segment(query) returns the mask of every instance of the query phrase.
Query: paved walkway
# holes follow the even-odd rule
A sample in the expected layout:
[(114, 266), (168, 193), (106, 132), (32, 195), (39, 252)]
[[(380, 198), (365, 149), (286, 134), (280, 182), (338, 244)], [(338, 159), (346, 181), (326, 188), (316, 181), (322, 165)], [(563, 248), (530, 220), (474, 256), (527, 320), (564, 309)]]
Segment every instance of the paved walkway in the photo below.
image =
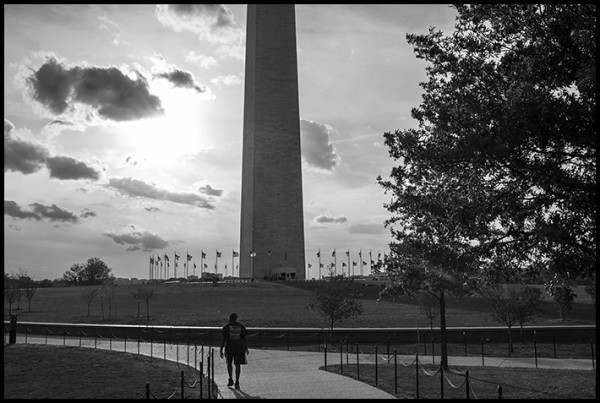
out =
[[(224, 360), (220, 359), (218, 348), (215, 348), (215, 381), (218, 387), (219, 398), (230, 399), (395, 399), (393, 395), (354, 379), (318, 369), (324, 365), (324, 352), (310, 352), (251, 349), (248, 358), (248, 365), (242, 366), (239, 391), (227, 386), (228, 377)], [(202, 351), (199, 345), (194, 361), (194, 347), (157, 344), (139, 343), (139, 354), (171, 360), (194, 367), (201, 359)], [(552, 368), (593, 370), (592, 359), (563, 359), (537, 358), (537, 368)], [(128, 341), (126, 346), (120, 341), (96, 340), (83, 338), (80, 346), (138, 353), (138, 344), (134, 341)], [(484, 357), (484, 366), (489, 367), (511, 367), (536, 368), (535, 358), (514, 358)], [(449, 366), (482, 366), (482, 357), (473, 357), (448, 357)], [(48, 337), (48, 344), (65, 344), (69, 346), (79, 346), (79, 338)], [(328, 353), (328, 365), (340, 365), (340, 353)], [(26, 343), (42, 344), (46, 342), (46, 337), (29, 335)], [(415, 356), (399, 355), (397, 361), (405, 365), (414, 362)], [(344, 364), (356, 364), (356, 355), (350, 354), (342, 354)], [(360, 363), (374, 363), (375, 355), (360, 354)], [(377, 362), (381, 365), (388, 365), (387, 356), (379, 353)], [(430, 356), (419, 356), (420, 363), (431, 363), (434, 359)], [(26, 338), (22, 335), (17, 335), (17, 343), (24, 343)], [(204, 358), (208, 353), (208, 347), (204, 348)], [(435, 356), (435, 363), (439, 363), (439, 356)]]

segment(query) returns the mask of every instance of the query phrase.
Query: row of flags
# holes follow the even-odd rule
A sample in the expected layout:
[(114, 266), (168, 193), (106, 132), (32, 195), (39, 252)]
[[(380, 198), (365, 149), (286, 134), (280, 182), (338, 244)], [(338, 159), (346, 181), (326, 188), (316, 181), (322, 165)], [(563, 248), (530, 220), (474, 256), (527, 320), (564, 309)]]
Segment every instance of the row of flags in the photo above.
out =
[[(167, 253), (154, 255), (150, 255), (150, 266), (149, 279), (163, 279), (183, 277), (188, 278), (191, 274), (196, 275), (197, 266), (195, 261), (192, 262), (194, 271), (190, 274), (190, 263), (194, 257), (187, 252), (183, 264), (183, 274), (178, 276), (177, 269), (181, 266), (177, 263), (181, 257), (175, 251), (173, 254), (174, 265), (171, 271), (171, 259)], [(344, 252), (347, 258), (347, 263), (342, 261), (341, 268), (341, 274), (344, 275), (344, 267), (348, 270), (347, 275), (355, 275), (355, 267), (359, 267), (359, 273), (362, 274), (364, 266), (370, 265), (363, 258), (362, 249), (358, 253), (358, 263), (353, 258), (351, 263), (351, 259), (350, 248)], [(318, 278), (322, 277), (321, 269), (326, 269), (330, 274), (337, 275), (337, 267), (338, 269), (336, 249), (330, 254), (335, 260), (326, 266), (321, 261), (321, 250), (319, 249), (316, 255), (319, 260), (317, 268), (319, 272)], [(208, 255), (202, 250), (200, 256), (200, 277), (204, 272), (208, 272), (209, 266), (206, 260)], [(234, 276), (236, 270), (239, 277), (239, 264), (234, 266), (235, 258), (239, 258), (239, 253), (232, 249), (232, 262), (231, 267), (232, 271), (231, 275)], [(222, 252), (216, 249), (214, 268), (214, 273), (218, 274), (218, 259), (222, 257)], [(371, 267), (376, 263), (373, 258), (372, 250), (368, 254)], [(257, 252), (250, 250), (250, 257), (253, 258), (257, 256)], [(377, 252), (377, 261), (381, 261), (382, 252)], [(225, 276), (227, 276), (227, 262), (224, 266), (225, 272)], [(314, 266), (310, 263), (306, 266), (310, 269)], [(271, 250), (267, 250), (267, 255), (271, 256)], [(284, 253), (284, 261), (287, 257), (287, 253)], [(384, 252), (383, 257), (385, 261), (386, 256)]]
[[(191, 274), (196, 275), (196, 270), (198, 267), (195, 261), (192, 262), (193, 256), (187, 252), (183, 264), (183, 274), (179, 275), (177, 272), (181, 265), (177, 262), (182, 257), (175, 252), (173, 254), (173, 265), (171, 271), (171, 259), (167, 253), (154, 255), (153, 253), (150, 257), (149, 279), (162, 279), (177, 278), (181, 277), (188, 278)], [(207, 255), (202, 249), (200, 256), (200, 275), (209, 269), (209, 265), (204, 261), (207, 259)], [(222, 252), (216, 250), (214, 269), (215, 275), (218, 271), (218, 259), (222, 257)], [(234, 258), (239, 257), (239, 253), (232, 249), (232, 271), (234, 267)], [(193, 265), (193, 272), (190, 273), (190, 261)], [(227, 275), (227, 264), (225, 264), (225, 275)], [(239, 265), (237, 265), (238, 273), (239, 276)]]

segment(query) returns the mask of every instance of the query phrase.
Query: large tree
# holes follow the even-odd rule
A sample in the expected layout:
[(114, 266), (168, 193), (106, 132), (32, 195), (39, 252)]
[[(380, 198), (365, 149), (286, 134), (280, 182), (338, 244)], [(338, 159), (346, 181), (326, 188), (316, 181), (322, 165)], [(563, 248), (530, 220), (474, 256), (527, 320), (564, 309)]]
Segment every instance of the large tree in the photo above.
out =
[(88, 259), (85, 264), (76, 263), (71, 266), (70, 270), (63, 274), (63, 279), (70, 284), (78, 286), (81, 285), (102, 285), (105, 281), (115, 279), (111, 272), (112, 269), (105, 264), (102, 260), (96, 257), (93, 257)]
[[(387, 222), (395, 239), (384, 264), (392, 281), (386, 292), (405, 293), (424, 288), (438, 297), (442, 311), (444, 293), (465, 293), (472, 289), (468, 281), (477, 278), (490, 282), (512, 278), (520, 272), (541, 278), (551, 292), (582, 278), (590, 278), (595, 270), (596, 182), (595, 4), (481, 4), (454, 6), (458, 13), (454, 33), (447, 37), (432, 27), (426, 35), (406, 35), (418, 58), (428, 61), (427, 81), (420, 84), (424, 90), (422, 104), (412, 110), (412, 117), (418, 121), (418, 127), (383, 134), (390, 154), (398, 163), (387, 181), (378, 176), (379, 183), (393, 198), (386, 208), (394, 214)], [(444, 345), (442, 341), (442, 364), (447, 366)], [(440, 312), (441, 327), (444, 334), (445, 314)]]

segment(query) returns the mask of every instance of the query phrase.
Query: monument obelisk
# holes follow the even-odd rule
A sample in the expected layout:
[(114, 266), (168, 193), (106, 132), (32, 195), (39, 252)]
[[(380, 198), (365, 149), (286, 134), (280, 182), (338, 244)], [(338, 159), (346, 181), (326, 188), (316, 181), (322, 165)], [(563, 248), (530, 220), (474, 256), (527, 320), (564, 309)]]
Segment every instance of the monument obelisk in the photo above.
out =
[(303, 213), (301, 158), (297, 61), (294, 5), (267, 4), (263, 5), (248, 4), (247, 13), (242, 173), (240, 250), (240, 277), (259, 279), (278, 277), (305, 279), (304, 230)]

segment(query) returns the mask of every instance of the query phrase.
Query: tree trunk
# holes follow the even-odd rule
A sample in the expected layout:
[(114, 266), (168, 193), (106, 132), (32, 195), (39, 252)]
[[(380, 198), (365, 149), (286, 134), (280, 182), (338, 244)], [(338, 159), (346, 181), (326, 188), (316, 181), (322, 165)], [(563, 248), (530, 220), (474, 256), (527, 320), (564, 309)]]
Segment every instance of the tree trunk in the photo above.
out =
[(514, 352), (513, 347), (511, 331), (511, 326), (508, 326), (508, 332), (509, 344), (509, 348), (511, 353)]
[(440, 306), (440, 322), (441, 344), (441, 365), (444, 370), (448, 369), (447, 339), (446, 336), (446, 323), (444, 291), (442, 290), (440, 293), (440, 300), (439, 298)]
[(147, 320), (148, 322), (150, 318), (149, 313), (149, 303), (145, 304), (147, 305)]

